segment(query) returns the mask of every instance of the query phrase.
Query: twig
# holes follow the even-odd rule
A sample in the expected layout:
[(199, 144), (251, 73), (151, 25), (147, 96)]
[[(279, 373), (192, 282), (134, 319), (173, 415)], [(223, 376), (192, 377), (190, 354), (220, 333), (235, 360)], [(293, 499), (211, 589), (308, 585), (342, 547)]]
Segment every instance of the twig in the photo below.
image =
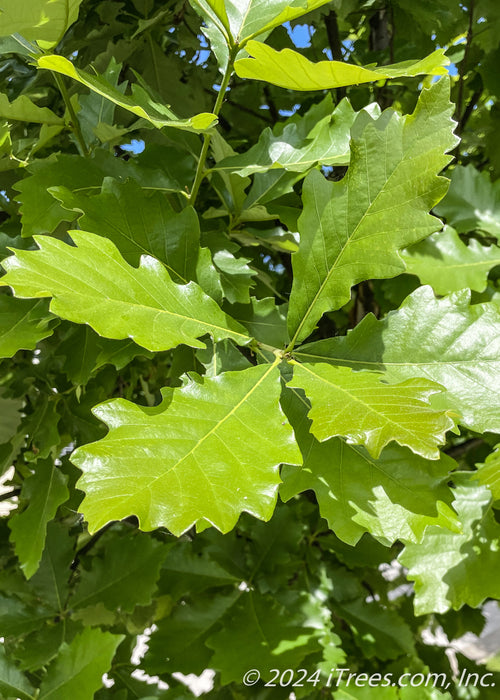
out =
[[(340, 37), (336, 11), (332, 9), (325, 17), (325, 26), (333, 60), (339, 61), (343, 61), (342, 45)], [(342, 87), (336, 88), (337, 101), (340, 101), (346, 94), (346, 89)]]
[[(462, 60), (459, 65), (459, 71), (458, 90), (455, 114), (455, 118), (458, 123), (457, 132), (458, 136), (460, 133), (460, 125), (462, 121), (462, 114), (464, 90), (465, 75), (467, 71), (468, 57), (473, 38), (474, 5), (474, 0), (470, 0), (469, 9), (469, 20), (463, 59)], [(458, 152), (458, 145), (456, 151)]]

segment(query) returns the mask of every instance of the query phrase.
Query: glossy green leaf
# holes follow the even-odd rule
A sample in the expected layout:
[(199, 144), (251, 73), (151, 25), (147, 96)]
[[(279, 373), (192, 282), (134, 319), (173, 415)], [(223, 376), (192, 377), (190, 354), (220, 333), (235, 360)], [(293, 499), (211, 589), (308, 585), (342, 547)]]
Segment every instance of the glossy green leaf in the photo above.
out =
[(329, 526), (342, 541), (354, 546), (367, 531), (383, 543), (391, 545), (398, 540), (418, 543), (429, 524), (457, 530), (456, 516), (451, 510), (452, 493), (446, 485), (447, 476), (456, 464), (443, 453), (438, 460), (427, 460), (398, 445), (387, 446), (378, 458), (374, 458), (362, 447), (351, 445), (336, 437), (320, 443), (310, 431), (310, 421), (307, 417), (309, 403), (295, 390), (285, 392), (283, 407), (294, 429), (298, 443), (304, 458), (302, 469), (286, 467), (282, 475), (284, 483), (280, 486), (280, 495), (286, 502), (303, 491), (313, 490), (317, 498), (321, 515), (327, 520)]
[(467, 245), (460, 239), (455, 230), (450, 227), (446, 227), (443, 231), (434, 234), (418, 244), (406, 250), (402, 254), (408, 272), (419, 277), (422, 284), (429, 284), (437, 294), (442, 295), (457, 291), (466, 287), (481, 293), (486, 288), (488, 273), (496, 266), (500, 265), (500, 247), (495, 245), (483, 246), (476, 239), (471, 239)]
[(66, 700), (70, 697), (76, 700), (93, 700), (95, 692), (102, 686), (102, 675), (109, 670), (113, 656), (118, 645), (123, 639), (123, 635), (116, 635), (96, 629), (86, 628), (82, 633), (76, 636), (70, 644), (63, 644), (57, 658), (49, 667), (40, 687), (39, 700)]
[(289, 49), (278, 51), (265, 44), (251, 40), (245, 47), (251, 58), (238, 59), (235, 64), (235, 71), (239, 77), (263, 80), (283, 88), (301, 91), (329, 89), (395, 78), (410, 77), (424, 74), (431, 75), (445, 75), (449, 60), (444, 54), (444, 49), (438, 49), (424, 59), (415, 61), (407, 61), (397, 64), (372, 68), (359, 66), (338, 61), (323, 61), (313, 63), (297, 52)]
[(335, 436), (344, 436), (349, 444), (363, 444), (372, 456), (378, 458), (384, 446), (395, 441), (427, 459), (439, 459), (438, 445), (445, 443), (445, 433), (454, 427), (454, 421), (443, 412), (432, 410), (429, 398), (443, 389), (437, 383), (424, 379), (412, 379), (396, 384), (386, 384), (382, 375), (368, 372), (357, 372), (347, 367), (336, 367), (325, 363), (301, 364), (294, 362), (294, 374), (289, 386), (303, 389), (312, 404), (309, 416), (312, 421), (312, 432), (318, 440), (323, 441)]
[(436, 208), (436, 213), (440, 216), (444, 217), (447, 223), (455, 228), (460, 234), (473, 230), (479, 230), (492, 235), (500, 239), (500, 181), (492, 182), (487, 172), (476, 170), (472, 164), (465, 167), (457, 166), (452, 173), (449, 191), (446, 196)]
[(22, 300), (2, 294), (0, 298), (0, 357), (12, 357), (19, 350), (33, 350), (39, 341), (51, 335), (53, 331), (54, 319), (48, 312), (47, 303), (43, 301)]
[(12, 697), (21, 700), (33, 700), (35, 692), (35, 690), (26, 676), (6, 657), (4, 645), (0, 643), (0, 690), (6, 698)]
[[(10, 103), (6, 94), (0, 94), (0, 117), (9, 120), (18, 120), (27, 122), (54, 125), (64, 125), (64, 120), (49, 109), (45, 107), (39, 107), (35, 104), (26, 96), (21, 95)], [(0, 27), (2, 16), (0, 15)]]
[(495, 432), (500, 432), (500, 403), (497, 392), (492, 390), (500, 371), (500, 309), (494, 302), (469, 306), (470, 294), (466, 289), (443, 299), (436, 299), (430, 287), (422, 287), (409, 296), (399, 310), (390, 313), (380, 321), (368, 314), (358, 326), (345, 337), (334, 338), (304, 346), (296, 353), (298, 359), (308, 362), (329, 362), (358, 370), (366, 369), (386, 372), (387, 380), (395, 382), (415, 377), (425, 377), (442, 385), (447, 391), (439, 396), (440, 407), (451, 409), (458, 414), (460, 423), (480, 432), (489, 430)]
[(244, 345), (250, 340), (242, 328), (225, 314), (194, 282), (181, 286), (172, 282), (166, 270), (155, 258), (143, 257), (138, 269), (127, 264), (111, 241), (88, 232), (72, 231), (72, 237), (77, 248), (46, 236), (35, 237), (40, 249), (36, 251), (17, 251), (15, 256), (4, 261), (3, 265), (7, 272), (0, 283), (11, 286), (19, 297), (52, 297), (50, 309), (55, 314), (77, 323), (87, 323), (102, 336), (115, 339), (130, 338), (150, 350), (164, 350), (182, 343), (195, 347), (205, 347), (198, 337), (210, 332), (216, 340), (229, 337)]
[(16, 512), (9, 522), (11, 533), (11, 538), (22, 569), (28, 580), (37, 570), (44, 546), (46, 535), (47, 524), (55, 515), (59, 506), (67, 500), (69, 493), (67, 486), (67, 478), (50, 459), (37, 461), (33, 474), (24, 481), (20, 496), (21, 503), (27, 503), (26, 507), (20, 512)]
[(201, 113), (188, 119), (179, 120), (169, 108), (154, 101), (140, 85), (132, 85), (132, 96), (125, 95), (98, 75), (89, 74), (77, 68), (67, 59), (62, 56), (54, 55), (49, 56), (45, 55), (37, 59), (39, 68), (47, 69), (70, 77), (119, 106), (137, 116), (145, 119), (158, 129), (166, 126), (191, 131), (204, 131), (214, 125), (216, 118), (212, 113)]
[(312, 171), (304, 181), (303, 196), (304, 209), (299, 219), (300, 248), (292, 257), (294, 275), (289, 314), (289, 330), (294, 342), (302, 340), (309, 335), (324, 312), (337, 309), (349, 301), (351, 285), (366, 279), (393, 277), (404, 271), (404, 264), (398, 250), (429, 235), (440, 227), (440, 222), (428, 212), (446, 192), (447, 180), (436, 176), (451, 158), (445, 154), (457, 142), (452, 133), (453, 126), (447, 81), (441, 80), (422, 92), (413, 115), (405, 117), (387, 111), (374, 122), (363, 112), (353, 126), (351, 166), (342, 182), (328, 182), (318, 171)]
[(138, 533), (133, 537), (121, 537), (110, 541), (101, 556), (94, 558), (90, 572), (83, 571), (76, 592), (72, 597), (71, 604), (73, 608), (83, 608), (101, 603), (110, 610), (132, 610), (137, 605), (150, 605), (161, 563), (166, 554), (166, 546), (152, 539), (143, 533)]
[[(224, 532), (232, 529), (243, 510), (265, 520), (270, 518), (274, 509), (279, 481), (278, 467), (281, 462), (300, 463), (300, 455), (291, 431), (279, 407), (280, 377), (275, 363), (222, 374), (212, 379), (192, 380), (182, 388), (167, 392), (162, 405), (149, 409), (118, 399), (101, 405), (93, 412), (111, 428), (108, 435), (98, 442), (78, 448), (71, 459), (84, 473), (78, 486), (87, 493), (81, 508), (93, 532), (110, 521), (136, 514), (143, 530), (163, 526), (180, 535), (202, 518)], [(200, 480), (205, 486), (199, 489)]]
[(453, 477), (456, 490), (454, 505), (462, 526), (462, 533), (453, 533), (434, 526), (428, 528), (420, 544), (407, 544), (399, 558), (400, 562), (408, 568), (408, 578), (415, 582), (415, 609), (418, 616), (432, 611), (443, 613), (450, 609), (459, 610), (464, 604), (475, 608), (488, 597), (496, 598), (500, 597), (500, 567), (498, 553), (500, 538), (500, 528), (490, 507), (491, 495), (489, 490), (470, 478), (470, 473), (455, 473)]
[(271, 0), (267, 2), (263, 0), (229, 0), (225, 2), (221, 0), (192, 0), (192, 4), (199, 9), (205, 18), (209, 19), (226, 38), (228, 42), (243, 45), (251, 38), (266, 32), (286, 22), (297, 18), (326, 4), (329, 0), (292, 0), (291, 4), (282, 0)]
[(23, 0), (22, 4), (15, 0), (2, 0), (2, 12), (0, 16), (0, 37), (12, 34), (19, 34), (29, 40), (34, 40), (47, 49), (57, 44), (71, 24), (75, 22), (78, 17), (79, 9), (82, 0)]

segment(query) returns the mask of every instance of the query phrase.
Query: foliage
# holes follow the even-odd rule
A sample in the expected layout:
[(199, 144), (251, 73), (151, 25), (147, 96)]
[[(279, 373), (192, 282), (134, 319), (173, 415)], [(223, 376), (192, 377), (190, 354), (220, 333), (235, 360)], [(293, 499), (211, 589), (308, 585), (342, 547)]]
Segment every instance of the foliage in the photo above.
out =
[[(381, 0), (189, 0), (3, 0), (0, 16), (0, 413), (0, 500), (0, 696), (9, 700), (120, 700), (195, 697), (185, 674), (215, 672), (209, 699), (322, 698), (372, 700), (475, 700), (478, 688), (460, 687), (444, 650), (429, 640), (429, 631), (441, 627), (451, 643), (467, 631), (481, 632), (485, 600), (499, 599), (500, 409), (500, 81), (500, 13), (496, 2)], [(432, 673), (448, 679), (434, 688), (368, 682), (368, 678)], [(342, 668), (367, 677), (362, 684), (347, 681)], [(462, 657), (462, 667), (479, 675), (486, 669)], [(262, 674), (255, 686), (242, 683), (251, 668)], [(481, 698), (496, 698), (494, 686), (481, 689)]]

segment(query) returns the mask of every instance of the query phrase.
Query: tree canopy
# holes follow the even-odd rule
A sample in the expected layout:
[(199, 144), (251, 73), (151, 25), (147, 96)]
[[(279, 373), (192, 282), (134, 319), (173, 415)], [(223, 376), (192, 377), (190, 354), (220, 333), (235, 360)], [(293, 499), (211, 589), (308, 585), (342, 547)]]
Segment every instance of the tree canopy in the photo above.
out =
[(498, 657), (482, 665), (460, 654), (453, 663), (432, 632), (439, 630), (449, 643), (485, 627), (484, 602), (500, 599), (500, 82), (500, 4), (495, 0), (248, 0), (2, 0), (0, 11), (0, 475), (0, 697), (9, 700), (121, 700), (196, 697), (188, 674), (205, 675), (204, 696), (211, 699), (495, 700), (500, 682)]

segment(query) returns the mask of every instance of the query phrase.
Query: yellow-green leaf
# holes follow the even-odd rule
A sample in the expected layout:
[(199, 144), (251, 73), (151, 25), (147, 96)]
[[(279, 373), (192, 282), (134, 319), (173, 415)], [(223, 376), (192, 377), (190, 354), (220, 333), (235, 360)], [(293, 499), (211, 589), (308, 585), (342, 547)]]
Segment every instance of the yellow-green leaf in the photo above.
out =
[(201, 113), (188, 119), (179, 120), (171, 110), (166, 106), (153, 101), (143, 88), (138, 85), (132, 85), (132, 96), (125, 95), (98, 75), (92, 75), (75, 67), (71, 62), (62, 56), (54, 55), (38, 57), (38, 66), (70, 77), (100, 95), (126, 110), (147, 120), (157, 128), (161, 129), (166, 126), (191, 131), (203, 131), (214, 125), (216, 121), (215, 115), (211, 113)]
[(243, 510), (266, 521), (270, 518), (274, 509), (280, 477), (278, 468), (281, 462), (300, 463), (301, 457), (292, 432), (279, 405), (281, 389), (280, 375), (276, 362), (272, 365), (257, 365), (244, 370), (226, 372), (216, 377), (190, 381), (179, 389), (167, 391), (162, 405), (149, 409), (118, 398), (94, 408), (94, 414), (109, 426), (110, 431), (103, 440), (77, 448), (71, 459), (84, 473), (77, 485), (87, 493), (81, 508), (92, 532), (109, 522), (134, 514), (139, 518), (141, 528), (147, 530), (164, 526), (178, 536), (197, 523), (207, 521), (225, 533), (232, 528)]
[(249, 41), (245, 48), (252, 58), (239, 59), (235, 63), (235, 71), (239, 77), (262, 80), (284, 88), (300, 91), (321, 90), (366, 83), (393, 78), (410, 77), (421, 75), (443, 75), (447, 72), (445, 66), (449, 65), (449, 60), (444, 54), (444, 49), (438, 49), (424, 59), (413, 61), (405, 61), (397, 64), (375, 67), (364, 67), (337, 61), (323, 61), (313, 63), (297, 52), (290, 49), (276, 50), (265, 44), (255, 41)]

